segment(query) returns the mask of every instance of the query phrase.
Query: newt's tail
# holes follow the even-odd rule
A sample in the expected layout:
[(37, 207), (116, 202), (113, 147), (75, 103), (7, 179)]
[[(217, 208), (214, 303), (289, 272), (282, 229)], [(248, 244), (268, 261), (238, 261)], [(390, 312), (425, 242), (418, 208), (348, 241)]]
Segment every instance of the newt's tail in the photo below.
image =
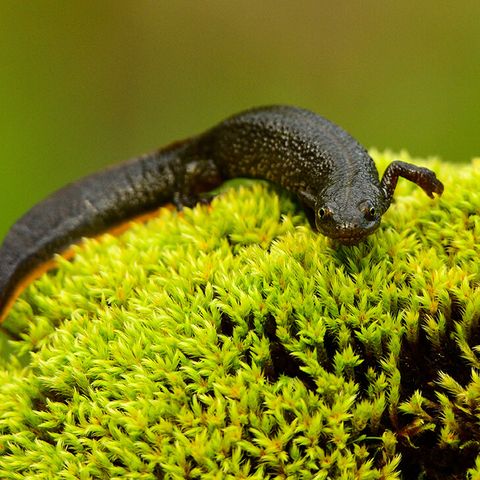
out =
[[(15, 270), (10, 270), (3, 268), (0, 264), (0, 325), (6, 319), (14, 303), (28, 285), (49, 270), (56, 267), (56, 258), (52, 258), (39, 264), (33, 264), (34, 268), (26, 261), (27, 265), (17, 264)], [(2, 248), (0, 248), (0, 263), (2, 256)], [(69, 248), (67, 258), (73, 250)]]
[(4, 246), (0, 247), (0, 323), (2, 323), (8, 313), (10, 307), (12, 294), (14, 278), (12, 267), (13, 267), (11, 257), (10, 259), (7, 251), (6, 253)]
[(179, 155), (189, 143), (183, 142), (151, 154), (140, 157), (88, 176), (64, 187), (37, 204), (13, 225), (0, 247), (0, 322), (4, 319), (12, 302), (23, 289), (28, 281), (37, 277), (52, 265), (48, 263), (55, 253), (64, 252), (71, 245), (80, 241), (82, 237), (94, 236), (109, 229), (130, 218), (146, 212), (175, 199), (175, 194), (179, 189), (178, 169), (187, 168), (181, 163)]

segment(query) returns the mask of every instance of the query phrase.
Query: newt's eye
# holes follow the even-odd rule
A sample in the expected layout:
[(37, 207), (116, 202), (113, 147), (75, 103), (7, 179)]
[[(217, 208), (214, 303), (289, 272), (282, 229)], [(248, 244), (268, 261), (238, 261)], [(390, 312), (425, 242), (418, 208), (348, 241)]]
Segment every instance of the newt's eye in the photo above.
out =
[(331, 214), (331, 210), (327, 207), (319, 207), (317, 211), (317, 217), (322, 220), (323, 220), (330, 216)]
[(377, 212), (376, 208), (372, 205), (368, 205), (365, 210), (365, 215), (368, 220), (375, 220), (375, 219), (377, 216)]

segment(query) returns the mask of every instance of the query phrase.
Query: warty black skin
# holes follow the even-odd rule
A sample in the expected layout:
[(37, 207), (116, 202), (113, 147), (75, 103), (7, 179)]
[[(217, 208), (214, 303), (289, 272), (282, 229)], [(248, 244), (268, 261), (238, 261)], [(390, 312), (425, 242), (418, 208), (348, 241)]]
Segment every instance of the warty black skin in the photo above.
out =
[(276, 183), (296, 195), (303, 206), (313, 227), (325, 235), (344, 244), (358, 243), (377, 229), (383, 213), (389, 208), (399, 175), (420, 185), (429, 196), (442, 193), (444, 187), (431, 170), (396, 161), (389, 165), (380, 181), (373, 161), (364, 148), (344, 130), (322, 117), (309, 111), (289, 106), (272, 106), (250, 110), (233, 116), (203, 134), (84, 178), (61, 189), (36, 205), (13, 225), (0, 248), (0, 313), (5, 306), (16, 285), (26, 274), (85, 236), (92, 236), (134, 216), (153, 209), (164, 203), (173, 202), (178, 207), (195, 205), (200, 194), (219, 186), (224, 180), (239, 177), (261, 178)]

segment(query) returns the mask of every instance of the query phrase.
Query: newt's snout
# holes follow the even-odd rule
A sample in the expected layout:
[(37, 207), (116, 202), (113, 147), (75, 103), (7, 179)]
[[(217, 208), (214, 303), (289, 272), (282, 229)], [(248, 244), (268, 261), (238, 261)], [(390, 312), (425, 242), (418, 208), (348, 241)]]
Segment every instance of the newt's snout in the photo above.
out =
[(333, 234), (329, 234), (328, 236), (333, 239), (345, 245), (354, 245), (359, 243), (376, 230), (379, 226), (379, 222), (373, 223), (367, 227), (360, 227), (353, 225), (342, 225), (341, 228), (337, 228)]
[(319, 230), (325, 235), (345, 245), (354, 245), (359, 243), (376, 230), (379, 226), (379, 222), (370, 222), (369, 226), (347, 223), (338, 225), (328, 231), (324, 230)]
[(318, 210), (316, 216), (316, 228), (323, 234), (345, 245), (355, 245), (371, 234), (379, 227), (381, 218), (376, 212), (373, 207), (362, 208), (353, 212), (337, 211), (327, 207), (323, 207)]

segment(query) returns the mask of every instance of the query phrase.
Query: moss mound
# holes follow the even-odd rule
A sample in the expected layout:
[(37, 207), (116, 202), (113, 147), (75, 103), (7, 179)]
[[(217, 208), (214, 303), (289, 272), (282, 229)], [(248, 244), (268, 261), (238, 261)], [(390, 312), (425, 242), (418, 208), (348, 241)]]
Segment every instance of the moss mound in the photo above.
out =
[[(384, 217), (381, 230), (357, 247), (336, 247), (325, 237), (315, 234), (290, 198), (259, 182), (226, 190), (208, 207), (200, 206), (181, 215), (165, 208), (148, 225), (137, 224), (120, 237), (108, 236), (83, 242), (72, 263), (61, 259), (59, 268), (35, 282), (18, 301), (3, 327), (21, 339), (11, 342), (0, 366), (0, 478), (88, 479), (92, 478), (171, 479), (365, 479), (480, 479), (480, 245), (480, 163), (459, 167), (432, 160), (423, 163), (435, 169), (446, 187), (442, 199), (433, 201), (411, 183), (401, 180), (396, 193), (397, 200)], [(381, 172), (394, 156), (373, 152)], [(22, 356), (29, 358), (25, 366), (18, 359)]]

